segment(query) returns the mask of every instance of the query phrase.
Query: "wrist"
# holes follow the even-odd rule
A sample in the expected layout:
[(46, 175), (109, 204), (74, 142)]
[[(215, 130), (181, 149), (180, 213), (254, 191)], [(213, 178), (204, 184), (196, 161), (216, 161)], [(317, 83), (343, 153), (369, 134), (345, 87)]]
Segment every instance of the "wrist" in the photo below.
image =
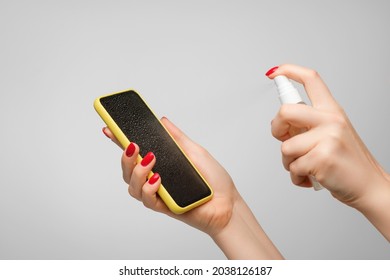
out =
[(224, 253), (228, 259), (282, 259), (282, 256), (272, 242), (265, 233), (259, 224), (244, 200), (239, 196), (235, 201), (229, 222), (221, 230), (210, 235)]
[(358, 203), (355, 208), (365, 216), (382, 234), (390, 243), (390, 181), (388, 180), (389, 176), (384, 176), (382, 179), (375, 182), (371, 185), (363, 198)]

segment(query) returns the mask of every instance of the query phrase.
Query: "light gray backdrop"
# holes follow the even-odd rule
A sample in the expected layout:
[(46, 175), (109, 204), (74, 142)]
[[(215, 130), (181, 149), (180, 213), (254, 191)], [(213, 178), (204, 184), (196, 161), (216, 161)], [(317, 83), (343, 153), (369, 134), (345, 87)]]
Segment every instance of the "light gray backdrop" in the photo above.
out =
[(127, 187), (121, 178), (120, 157), (122, 152), (101, 134), (103, 123), (93, 109), (92, 103), (97, 96), (133, 87), (141, 93), (159, 116), (165, 115), (214, 155), (231, 174), (239, 190), (268, 234), (287, 259), (390, 259), (390, 248), (388, 243), (361, 214), (337, 201), (326, 191), (316, 192), (292, 186), (280, 160), (280, 143), (270, 135), (270, 122), (279, 108), (276, 90), (264, 74), (270, 67), (287, 62), (314, 68), (319, 71), (337, 99), (344, 107), (364, 141), (385, 169), (390, 170), (389, 130), (390, 80), (389, 76), (390, 22), (389, 1), (89, 1), (1, 1), (0, 6), (0, 115), (1, 119), (0, 162), (0, 259), (219, 259), (225, 257), (208, 236), (182, 223), (144, 208), (142, 204), (128, 196)]

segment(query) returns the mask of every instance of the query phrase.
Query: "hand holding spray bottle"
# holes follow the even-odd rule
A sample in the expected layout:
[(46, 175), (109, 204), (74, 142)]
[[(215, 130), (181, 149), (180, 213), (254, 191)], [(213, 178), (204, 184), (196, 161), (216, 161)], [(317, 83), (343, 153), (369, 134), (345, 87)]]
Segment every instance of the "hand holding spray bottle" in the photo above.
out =
[[(306, 104), (303, 100), (298, 91), (287, 77), (282, 75), (278, 75), (280, 76), (277, 76), (273, 79), (277, 87), (279, 93), (279, 97), (281, 104)], [(322, 189), (323, 187), (316, 179), (314, 176), (310, 175), (309, 178), (312, 184), (313, 188), (317, 191)], [(295, 135), (303, 132), (306, 130), (300, 130), (294, 129), (296, 130), (292, 130)]]

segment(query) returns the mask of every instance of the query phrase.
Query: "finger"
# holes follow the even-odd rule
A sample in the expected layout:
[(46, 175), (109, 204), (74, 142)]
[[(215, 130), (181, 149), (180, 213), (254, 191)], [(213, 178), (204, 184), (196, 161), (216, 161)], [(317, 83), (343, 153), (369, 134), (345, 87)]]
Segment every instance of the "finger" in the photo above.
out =
[(142, 191), (142, 187), (145, 183), (149, 174), (151, 171), (156, 161), (155, 155), (151, 152), (147, 153), (140, 163), (135, 166), (131, 175), (128, 191), (131, 196), (141, 201), (142, 195), (141, 196)]
[(290, 177), (293, 184), (299, 186), (307, 188), (312, 187), (312, 183), (308, 176), (302, 176), (296, 175), (292, 173), (290, 173)]
[(333, 97), (330, 91), (317, 72), (311, 69), (291, 64), (284, 64), (279, 66), (277, 70), (268, 77), (273, 78), (279, 75), (284, 75), (293, 80), (302, 84), (304, 87), (313, 106), (317, 108), (322, 108), (332, 110), (339, 110), (339, 105)]
[(122, 146), (117, 139), (108, 127), (103, 127), (102, 130), (105, 135), (109, 138), (117, 145), (122, 149), (124, 148)]
[(198, 164), (202, 157), (208, 154), (200, 145), (194, 142), (184, 133), (170, 121), (165, 117), (164, 116), (161, 120), (162, 123), (176, 142), (182, 149), (192, 162), (196, 165), (198, 165)]
[(308, 130), (322, 123), (325, 117), (323, 113), (309, 106), (306, 106), (302, 104), (283, 104), (278, 113), (272, 122), (271, 127), (272, 135), (280, 141), (284, 141), (294, 136), (291, 130), (292, 127)]
[(290, 176), (293, 183), (296, 185), (304, 187), (311, 187), (312, 183), (309, 177), (310, 176), (314, 176), (313, 167), (313, 163), (311, 155), (311, 152), (308, 152), (307, 154), (303, 156), (298, 158), (290, 164), (289, 168), (290, 172)]
[(223, 168), (212, 156), (208, 151), (198, 144), (194, 142), (183, 133), (182, 131), (166, 118), (165, 117), (160, 120), (168, 131), (185, 153), (200, 173), (211, 185), (218, 184), (216, 181), (220, 178), (216, 178), (214, 172), (226, 172)]
[(170, 212), (169, 211), (169, 210), (165, 204), (157, 194), (157, 192), (159, 188), (161, 183), (161, 179), (159, 174), (155, 172), (143, 186), (142, 189), (142, 201), (145, 206), (155, 211), (166, 213)]
[(129, 145), (123, 153), (122, 156), (121, 160), (122, 172), (123, 180), (127, 183), (129, 184), (131, 176), (136, 165), (139, 152), (139, 146), (135, 143), (133, 142), (129, 144)]
[(164, 116), (161, 120), (161, 121), (164, 126), (175, 140), (179, 145), (181, 147), (185, 150), (188, 148), (193, 148), (191, 147), (195, 144), (194, 143), (189, 137), (170, 121), (165, 117)]
[(303, 156), (315, 147), (321, 139), (322, 135), (316, 129), (312, 129), (301, 134), (295, 136), (283, 142), (281, 146), (282, 158), (283, 165), (286, 170), (290, 172), (290, 164), (298, 158)]

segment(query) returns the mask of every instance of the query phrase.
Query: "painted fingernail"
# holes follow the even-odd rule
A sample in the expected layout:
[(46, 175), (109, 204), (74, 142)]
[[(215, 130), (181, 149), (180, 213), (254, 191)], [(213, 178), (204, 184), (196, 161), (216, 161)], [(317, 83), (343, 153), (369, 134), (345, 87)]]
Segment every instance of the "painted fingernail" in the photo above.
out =
[(110, 137), (107, 133), (106, 131), (106, 127), (104, 127), (103, 126), (102, 131), (107, 138), (111, 138)]
[(150, 185), (152, 185), (157, 182), (160, 177), (161, 176), (157, 173), (154, 173), (149, 179), (149, 181), (148, 181)]
[(279, 67), (280, 66), (276, 66), (272, 68), (267, 71), (265, 75), (268, 77), (269, 76), (276, 71)]
[(127, 148), (125, 153), (127, 157), (130, 157), (134, 154), (135, 150), (135, 146), (133, 142), (132, 143), (131, 142)]
[(153, 153), (151, 152), (150, 152), (142, 159), (141, 164), (142, 166), (146, 167), (154, 158), (155, 157)]

